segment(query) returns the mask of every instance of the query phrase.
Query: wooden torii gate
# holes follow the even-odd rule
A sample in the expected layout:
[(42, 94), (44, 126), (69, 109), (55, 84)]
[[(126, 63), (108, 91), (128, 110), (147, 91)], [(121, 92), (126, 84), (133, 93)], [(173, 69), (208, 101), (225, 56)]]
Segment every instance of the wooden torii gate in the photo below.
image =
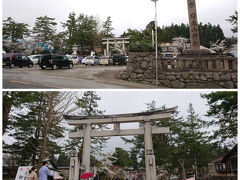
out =
[[(173, 108), (149, 112), (133, 113), (127, 114), (105, 115), (91, 117), (87, 116), (69, 116), (65, 115), (64, 117), (67, 121), (69, 125), (85, 125), (85, 130), (69, 133), (69, 138), (84, 138), (83, 150), (82, 159), (82, 165), (85, 169), (85, 172), (89, 172), (90, 168), (90, 159), (91, 137), (119, 136), (144, 135), (145, 151), (146, 180), (156, 180), (156, 176), (155, 157), (153, 147), (152, 138), (152, 134), (160, 134), (169, 133), (169, 127), (162, 127), (158, 128), (150, 125), (152, 121), (166, 120), (171, 118), (171, 114), (175, 112), (175, 107)], [(137, 129), (128, 129), (120, 130), (120, 123), (132, 123), (135, 122), (144, 122), (144, 127)], [(114, 124), (114, 130), (106, 130), (100, 131), (96, 130), (92, 130), (92, 125), (98, 125), (101, 124)], [(71, 180), (78, 180), (78, 174), (75, 169), (74, 173), (70, 172), (71, 177), (68, 178)], [(74, 161), (77, 162), (77, 160)]]

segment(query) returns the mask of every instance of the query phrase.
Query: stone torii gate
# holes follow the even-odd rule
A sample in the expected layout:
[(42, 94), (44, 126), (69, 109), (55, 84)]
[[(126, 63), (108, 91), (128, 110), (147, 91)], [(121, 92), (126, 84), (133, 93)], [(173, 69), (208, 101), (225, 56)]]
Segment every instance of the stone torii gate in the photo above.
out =
[[(171, 118), (171, 114), (175, 112), (175, 107), (173, 108), (149, 112), (135, 113), (126, 114), (106, 115), (96, 116), (92, 117), (84, 116), (69, 116), (65, 115), (64, 117), (67, 121), (69, 125), (81, 125), (85, 126), (85, 130), (82, 131), (69, 133), (69, 138), (84, 138), (82, 160), (82, 165), (86, 171), (84, 172), (89, 172), (90, 168), (90, 157), (91, 141), (91, 137), (119, 136), (142, 135), (144, 135), (145, 151), (146, 180), (156, 180), (156, 176), (155, 157), (153, 147), (152, 138), (152, 134), (160, 134), (169, 133), (169, 127), (162, 127), (158, 128), (153, 126), (151, 126), (151, 122), (156, 121), (162, 120), (166, 120)], [(123, 129), (125, 130), (120, 129), (120, 123), (133, 123), (136, 122), (144, 122), (144, 127), (137, 129)], [(96, 130), (92, 130), (92, 125), (98, 125), (101, 124), (114, 124), (114, 130), (106, 130), (100, 131)], [(75, 174), (70, 179), (74, 180), (78, 180), (79, 173), (78, 175), (75, 170)], [(70, 172), (71, 175), (74, 174)], [(77, 162), (77, 160), (74, 161)]]
[(122, 44), (122, 50), (121, 48), (122, 53), (125, 53), (126, 52), (125, 48), (125, 44), (127, 44), (130, 42), (127, 40), (131, 39), (129, 37), (123, 38), (117, 37), (113, 37), (115, 38), (103, 38), (102, 41), (107, 41), (102, 43), (105, 45), (106, 45), (106, 56), (110, 56), (109, 45), (114, 44), (114, 46), (121, 44)]

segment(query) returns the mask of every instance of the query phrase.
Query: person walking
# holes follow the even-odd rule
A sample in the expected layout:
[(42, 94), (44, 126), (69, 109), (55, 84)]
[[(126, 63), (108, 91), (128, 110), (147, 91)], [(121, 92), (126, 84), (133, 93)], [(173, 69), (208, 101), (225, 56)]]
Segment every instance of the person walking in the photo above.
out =
[(27, 177), (27, 180), (38, 180), (37, 174), (36, 171), (37, 173), (37, 168), (33, 166), (29, 171), (29, 173)]
[(120, 177), (119, 174), (115, 180), (120, 180)]
[(99, 177), (97, 173), (94, 178), (94, 180), (99, 180)]
[(93, 180), (90, 174), (87, 180)]
[(49, 176), (53, 177), (53, 173), (52, 175), (51, 173), (48, 168), (48, 166), (47, 168), (48, 162), (47, 161), (43, 161), (42, 164), (42, 166), (39, 171), (39, 180), (48, 180), (48, 176)]

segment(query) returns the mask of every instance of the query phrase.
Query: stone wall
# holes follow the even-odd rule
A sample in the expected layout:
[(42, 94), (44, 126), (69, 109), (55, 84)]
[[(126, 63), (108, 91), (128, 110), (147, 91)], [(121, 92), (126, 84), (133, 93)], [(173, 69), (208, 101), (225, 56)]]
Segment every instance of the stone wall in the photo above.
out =
[[(180, 57), (169, 59), (158, 58), (158, 72), (159, 85), (169, 88), (226, 88), (230, 89), (237, 88), (237, 58), (216, 56), (211, 56), (207, 57)], [(130, 53), (128, 63), (125, 71), (121, 73), (121, 78), (124, 80), (154, 84), (156, 84), (156, 74), (155, 70), (156, 65), (155, 54), (153, 53)]]

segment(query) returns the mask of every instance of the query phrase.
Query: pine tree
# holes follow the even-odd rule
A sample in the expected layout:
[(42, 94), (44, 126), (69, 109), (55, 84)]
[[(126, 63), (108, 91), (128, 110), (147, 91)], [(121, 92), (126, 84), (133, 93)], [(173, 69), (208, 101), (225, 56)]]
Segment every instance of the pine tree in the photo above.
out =
[(3, 39), (11, 39), (12, 42), (17, 42), (18, 40), (22, 40), (26, 37), (30, 35), (30, 30), (28, 29), (29, 25), (28, 24), (20, 23), (15, 22), (11, 17), (9, 17), (5, 20), (3, 20)]
[[(100, 98), (95, 92), (91, 91), (87, 91), (85, 92), (84, 92), (83, 96), (77, 99), (77, 101), (75, 102), (78, 108), (77, 112), (76, 113), (81, 116), (94, 116), (101, 115), (105, 112), (103, 111), (98, 109), (98, 101), (101, 100), (101, 96)], [(78, 152), (82, 153), (82, 151), (83, 139), (79, 139), (75, 138), (75, 139), (68, 140), (68, 145), (67, 143), (66, 150), (69, 152)], [(109, 138), (99, 137), (97, 138), (91, 138), (91, 140), (92, 148), (91, 146), (92, 153), (99, 153), (102, 149), (103, 148), (105, 143), (108, 139)], [(92, 126), (92, 129), (103, 130), (101, 129), (105, 129), (108, 127), (105, 125), (96, 125)], [(82, 126), (76, 126), (69, 132), (75, 132), (83, 130), (85, 128)]]
[(42, 47), (46, 44), (51, 42), (54, 35), (56, 31), (55, 25), (56, 27), (57, 23), (55, 22), (55, 18), (51, 18), (47, 16), (41, 16), (36, 18), (35, 24), (33, 28), (32, 32), (36, 41), (40, 43), (42, 43)]
[(109, 15), (104, 23), (103, 21), (103, 36), (106, 37), (114, 37), (114, 34), (111, 32), (115, 29), (112, 27), (112, 21), (110, 16)]

